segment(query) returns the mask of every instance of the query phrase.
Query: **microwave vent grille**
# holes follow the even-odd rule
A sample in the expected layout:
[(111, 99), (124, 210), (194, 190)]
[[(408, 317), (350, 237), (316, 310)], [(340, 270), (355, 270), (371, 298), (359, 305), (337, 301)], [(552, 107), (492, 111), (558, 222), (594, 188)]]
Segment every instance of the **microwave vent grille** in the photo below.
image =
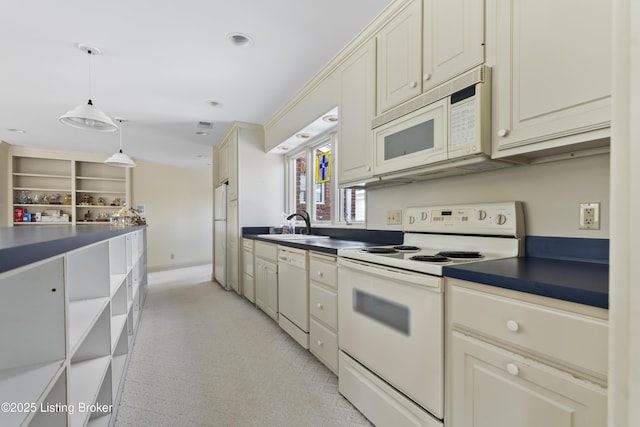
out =
[(482, 66), (431, 90), (384, 113), (375, 117), (372, 121), (372, 129), (376, 128), (414, 111), (447, 97), (456, 92), (478, 83), (484, 82), (488, 82), (490, 68)]

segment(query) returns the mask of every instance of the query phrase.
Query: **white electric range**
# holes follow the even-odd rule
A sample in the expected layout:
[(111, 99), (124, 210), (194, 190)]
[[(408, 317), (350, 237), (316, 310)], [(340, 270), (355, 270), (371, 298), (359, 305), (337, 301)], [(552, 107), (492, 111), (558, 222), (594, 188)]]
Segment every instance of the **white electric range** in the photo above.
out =
[(444, 425), (444, 290), (443, 267), (473, 262), (481, 262), (524, 255), (524, 219), (522, 205), (518, 202), (407, 208), (403, 219), (404, 237), (402, 245), (338, 250), (338, 256), (339, 389), (342, 394), (376, 425), (418, 425), (440, 427)]
[(342, 249), (338, 251), (338, 256), (423, 273), (441, 276), (443, 267), (462, 263), (486, 261), (523, 255), (524, 249), (524, 220), (522, 206), (519, 202), (507, 202), (476, 205), (471, 205), (428, 207), (414, 207), (405, 209), (404, 222), (404, 236), (402, 245), (371, 247), (360, 249)]

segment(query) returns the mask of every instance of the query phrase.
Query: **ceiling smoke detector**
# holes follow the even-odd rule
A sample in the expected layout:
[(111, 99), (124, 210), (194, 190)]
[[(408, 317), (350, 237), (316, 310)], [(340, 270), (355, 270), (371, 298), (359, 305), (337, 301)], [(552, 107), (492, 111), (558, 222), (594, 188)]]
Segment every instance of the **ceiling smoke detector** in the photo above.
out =
[(249, 47), (253, 46), (253, 39), (249, 36), (243, 33), (235, 32), (237, 33), (231, 33), (227, 35), (227, 39), (234, 45), (240, 47)]

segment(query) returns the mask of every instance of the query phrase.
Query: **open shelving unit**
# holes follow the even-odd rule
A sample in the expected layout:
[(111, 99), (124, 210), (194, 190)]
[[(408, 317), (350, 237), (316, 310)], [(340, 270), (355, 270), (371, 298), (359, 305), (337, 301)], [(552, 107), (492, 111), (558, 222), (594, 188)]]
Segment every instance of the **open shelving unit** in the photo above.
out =
[[(23, 147), (10, 147), (10, 175), (11, 179), (9, 199), (11, 226), (35, 226), (57, 224), (109, 224), (109, 217), (120, 209), (126, 203), (130, 208), (130, 179), (131, 173), (129, 169), (104, 165), (102, 155), (84, 153), (82, 158), (72, 158), (68, 155), (53, 151)], [(45, 215), (45, 211), (60, 211), (60, 215), (46, 221), (16, 221), (15, 216), (15, 209), (24, 209), (26, 213)]]
[[(75, 161), (75, 180), (76, 220), (77, 224), (108, 222), (108, 217), (119, 210), (127, 200), (127, 170), (123, 168), (118, 168), (97, 162)], [(91, 198), (91, 202), (82, 202), (85, 195)], [(90, 219), (84, 220), (87, 213)]]
[(18, 404), (32, 402), (35, 410), (0, 413), (0, 426), (93, 427), (113, 425), (146, 289), (146, 230), (138, 230), (71, 251), (59, 256), (0, 274), (0, 323), (21, 326), (0, 328), (0, 339), (4, 346), (0, 353), (0, 401)]

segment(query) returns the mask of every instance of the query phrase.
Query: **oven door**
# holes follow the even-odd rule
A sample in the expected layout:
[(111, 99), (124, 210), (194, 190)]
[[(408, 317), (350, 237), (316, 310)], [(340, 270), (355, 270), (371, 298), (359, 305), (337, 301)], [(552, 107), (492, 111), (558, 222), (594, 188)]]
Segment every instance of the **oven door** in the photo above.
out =
[(339, 293), (338, 297), (339, 313), (339, 348), (438, 418), (443, 419), (443, 378), (444, 374), (443, 329), (443, 303), (442, 278), (390, 268), (339, 258), (338, 267)]
[(401, 171), (447, 160), (447, 118), (448, 98), (439, 101), (396, 119), (375, 129), (375, 159), (374, 172), (377, 176)]

